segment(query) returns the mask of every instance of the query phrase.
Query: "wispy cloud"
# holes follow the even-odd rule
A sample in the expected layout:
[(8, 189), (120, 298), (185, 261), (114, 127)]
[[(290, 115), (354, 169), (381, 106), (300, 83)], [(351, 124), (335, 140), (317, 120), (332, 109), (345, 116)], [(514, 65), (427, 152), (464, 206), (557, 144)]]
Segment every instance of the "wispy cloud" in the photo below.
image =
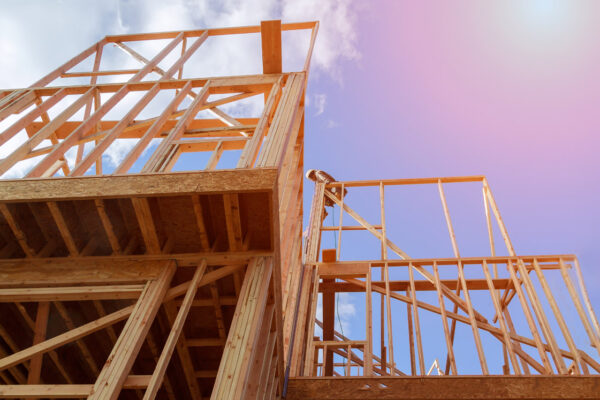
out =
[[(351, 337), (352, 333), (352, 322), (356, 314), (356, 308), (349, 293), (340, 292), (336, 296), (336, 308), (334, 318), (334, 329), (340, 333), (347, 337)], [(323, 321), (323, 314), (322, 297), (320, 296), (317, 304), (316, 317), (318, 320)], [(321, 335), (322, 329), (315, 325), (315, 335)]]
[(326, 94), (315, 94), (314, 97), (314, 102), (315, 102), (314, 106), (316, 110), (315, 116), (316, 115), (320, 115), (324, 113), (326, 102)]

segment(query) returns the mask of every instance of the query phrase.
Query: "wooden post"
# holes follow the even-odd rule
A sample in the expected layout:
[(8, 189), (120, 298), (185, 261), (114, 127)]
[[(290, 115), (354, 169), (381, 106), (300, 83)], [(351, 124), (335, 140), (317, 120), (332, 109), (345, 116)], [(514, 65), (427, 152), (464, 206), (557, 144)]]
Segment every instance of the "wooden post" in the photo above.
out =
[(419, 362), (419, 367), (420, 375), (424, 376), (426, 373), (423, 350), (418, 308), (416, 296), (415, 282), (414, 281), (413, 267), (412, 263), (409, 263), (408, 270), (409, 270), (410, 288), (411, 302), (412, 304), (415, 322), (415, 328), (417, 343), (417, 347)]
[[(33, 342), (34, 345), (39, 343), (45, 340), (48, 321), (50, 302), (40, 302), (38, 304)], [(31, 359), (29, 366), (29, 371), (27, 379), (27, 384), (36, 384), (40, 383), (40, 378), (43, 356), (43, 354), (39, 354)]]
[(453, 376), (458, 374), (456, 366), (455, 361), (452, 342), (450, 339), (450, 333), (449, 331), (443, 296), (442, 297), (441, 284), (439, 278), (438, 270), (436, 261), (433, 264), (433, 271), (434, 273), (436, 290), (438, 295), (438, 302), (439, 302), (442, 321), (446, 343), (452, 372)]
[[(334, 340), (334, 334), (336, 302), (336, 293), (332, 291), (322, 292), (323, 326), (323, 341), (330, 341)], [(333, 364), (334, 354), (332, 350), (325, 347), (323, 350), (323, 372), (324, 376), (333, 376)], [(336, 249), (322, 249), (322, 261), (325, 263), (331, 263), (336, 261)], [(335, 282), (335, 278), (323, 278), (323, 284)]]
[[(407, 313), (407, 320), (409, 352), (410, 358), (411, 372), (411, 376), (416, 376), (417, 374), (415, 357), (414, 338), (414, 326), (412, 314), (411, 304), (406, 303)], [(411, 289), (407, 288), (406, 293), (406, 297), (410, 298), (410, 290)]]
[(366, 277), (366, 342), (364, 352), (364, 376), (372, 376), (373, 372), (373, 357), (372, 320), (372, 301), (371, 278), (371, 267), (369, 264), (369, 268)]

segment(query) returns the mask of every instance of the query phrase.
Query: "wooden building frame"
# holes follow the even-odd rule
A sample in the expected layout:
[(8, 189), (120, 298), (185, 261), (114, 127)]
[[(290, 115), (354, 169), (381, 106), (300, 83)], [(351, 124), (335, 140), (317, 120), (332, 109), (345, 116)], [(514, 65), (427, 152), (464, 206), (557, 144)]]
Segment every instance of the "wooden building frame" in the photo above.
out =
[[(595, 398), (600, 392), (600, 326), (586, 290), (579, 262), (574, 255), (521, 256), (516, 254), (487, 179), (482, 176), (336, 182), (316, 181), (305, 248), (305, 278), (300, 303), (308, 305), (298, 317), (299, 323), (290, 364), (293, 378), (289, 382), (290, 398), (338, 399), (469, 398)], [(387, 235), (392, 224), (386, 220), (385, 193), (392, 187), (403, 188), (407, 185), (433, 185), (437, 187), (454, 258), (413, 259)], [(489, 242), (488, 255), (480, 257), (463, 257), (459, 250), (444, 188), (448, 185), (467, 182), (480, 185), (483, 196), (482, 212), (485, 216)], [(364, 293), (364, 333), (352, 338), (346, 337), (335, 328), (336, 293)], [(360, 231), (375, 238), (380, 248), (380, 259), (349, 259), (342, 254), (343, 232)], [(469, 368), (465, 373), (456, 366), (455, 355), (456, 338), (457, 322), (471, 327), (473, 347), (461, 346), (461, 352), (472, 351), (479, 361), (479, 371)], [(423, 340), (434, 336), (438, 343), (446, 344), (446, 359), (436, 359), (430, 368), (423, 354), (429, 352)], [(353, 197), (363, 200), (362, 209), (378, 210), (379, 220), (369, 222), (353, 208)], [(547, 282), (550, 274), (557, 275), (568, 298), (558, 299)], [(434, 332), (430, 323), (426, 329), (419, 321), (427, 313), (441, 317), (440, 331)], [(369, 188), (379, 194), (377, 202), (367, 206), (358, 191)], [(498, 340), (500, 353), (490, 359), (491, 347), (482, 345), (483, 335)], [(336, 248), (321, 250), (324, 231), (336, 236)], [(564, 315), (566, 305), (577, 314), (580, 324), (567, 324)], [(498, 251), (494, 238), (494, 229), (501, 233), (506, 251)], [(470, 298), (481, 293), (488, 295), (491, 307)], [(379, 320), (380, 346), (376, 346), (373, 324)], [(407, 344), (394, 339), (395, 335), (408, 329)], [(326, 212), (337, 216), (337, 225), (325, 224)], [(491, 363), (501, 361), (500, 374), (490, 372)], [(437, 303), (422, 298), (428, 293), (437, 293)], [(524, 316), (523, 324), (513, 323), (516, 311)], [(407, 305), (401, 316), (394, 302)], [(322, 308), (322, 321), (316, 317), (317, 302)], [(400, 280), (389, 278), (399, 273), (405, 278)], [(549, 387), (539, 390), (541, 382)], [(437, 376), (430, 376), (437, 366)], [(354, 246), (361, 242), (355, 238)]]
[[(400, 399), (597, 398), (600, 391), (600, 327), (586, 291), (578, 261), (574, 255), (517, 255), (485, 176), (316, 183), (306, 240), (302, 241), (305, 91), (319, 22), (288, 23), (264, 21), (258, 26), (107, 36), (26, 89), (0, 89), (0, 146), (13, 149), (0, 163), (0, 209), (0, 398), (177, 399)], [(385, 216), (385, 189), (403, 185), (437, 185), (454, 257), (411, 259), (391, 238)], [(490, 248), (485, 256), (463, 257), (459, 251), (443, 187), (458, 182), (481, 183)], [(191, 61), (206, 41), (252, 34), (260, 38), (262, 73), (237, 76), (195, 76)], [(364, 337), (352, 339), (335, 329), (336, 293), (365, 293)], [(381, 258), (356, 260), (341, 257), (342, 235), (346, 231), (369, 232), (379, 242)], [(419, 321), (426, 312), (441, 316), (439, 334), (448, 352), (429, 366), (422, 354), (426, 348)], [(308, 49), (301, 69), (283, 72), (282, 31), (305, 31)], [(456, 363), (456, 326), (470, 328), (480, 371), (463, 373)], [(350, 206), (354, 193), (365, 186), (379, 190), (379, 222), (371, 224)], [(569, 326), (547, 280), (550, 274), (558, 274), (579, 320), (579, 326)], [(115, 46), (138, 63), (140, 68), (106, 68), (108, 45)], [(500, 344), (503, 375), (495, 374), (484, 340), (488, 337)], [(224, 108), (250, 100), (259, 105), (256, 115), (233, 115)], [(106, 163), (112, 149), (124, 140), (131, 143), (118, 163)], [(408, 327), (408, 353), (402, 354), (394, 335)], [(340, 216), (338, 225), (324, 225), (324, 211), (330, 205)], [(322, 235), (327, 230), (337, 236), (337, 248), (322, 249)], [(492, 230), (499, 229), (508, 255), (497, 255)], [(480, 292), (489, 296), (492, 306), (484, 310), (475, 298)], [(379, 315), (380, 346), (375, 346), (373, 315)], [(514, 308), (524, 313), (524, 324), (515, 324), (511, 318)], [(400, 302), (405, 306), (400, 324), (393, 308)], [(322, 321), (315, 316), (320, 296), (323, 308)], [(422, 298), (433, 293), (438, 305)], [(16, 170), (26, 171), (23, 177), (13, 178)], [(192, 153), (194, 162), (180, 162)], [(348, 225), (347, 214), (359, 225)], [(398, 270), (407, 278), (394, 279)]]
[[(0, 161), (0, 175), (30, 163), (24, 178), (0, 180), (0, 398), (177, 399), (280, 398), (283, 390), (285, 357), (291, 323), (285, 311), (295, 295), (292, 282), (301, 262), (304, 99), (308, 70), (319, 23), (315, 22), (283, 24), (279, 21), (264, 21), (258, 26), (107, 36), (26, 89), (0, 89), (0, 145), (15, 149)], [(213, 37), (229, 38), (256, 35), (262, 48), (262, 73), (257, 75), (203, 77), (195, 75), (190, 63), (198, 49)], [(304, 30), (309, 48), (303, 65), (297, 72), (282, 71), (282, 31)], [(136, 69), (112, 69), (104, 67), (108, 44), (116, 46), (141, 65)], [(264, 100), (259, 114), (235, 118), (221, 107), (259, 97)], [(116, 166), (106, 163), (107, 151), (122, 139), (133, 143)], [(196, 161), (177, 167), (179, 157), (192, 152)], [(155, 105), (152, 118), (138, 117), (154, 101)], [(159, 48), (153, 56), (143, 52), (143, 48)], [(94, 66), (89, 70), (81, 70), (84, 61)], [(231, 152), (228, 164), (220, 163)]]

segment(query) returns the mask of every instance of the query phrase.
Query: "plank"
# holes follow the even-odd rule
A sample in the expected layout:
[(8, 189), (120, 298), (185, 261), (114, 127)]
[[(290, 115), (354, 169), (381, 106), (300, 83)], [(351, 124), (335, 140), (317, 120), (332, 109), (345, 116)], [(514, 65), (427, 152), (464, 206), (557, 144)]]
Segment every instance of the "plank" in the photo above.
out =
[[(319, 292), (326, 292), (331, 291), (340, 292), (357, 292), (362, 291), (354, 285), (343, 282), (335, 282), (333, 283), (321, 283), (319, 286)], [(487, 290), (487, 283), (485, 279), (468, 279), (466, 282), (468, 290)], [(429, 281), (423, 280), (415, 280), (414, 282), (416, 291), (435, 291), (435, 285)], [(389, 281), (390, 291), (403, 291), (410, 288), (410, 281)], [(341, 264), (335, 274), (336, 277), (359, 277), (358, 273), (354, 274), (351, 269), (344, 271), (346, 266), (350, 267), (354, 264)], [(510, 279), (493, 279), (492, 284), (495, 289), (504, 289), (509, 286)], [(461, 281), (448, 279), (439, 281), (444, 285), (451, 287), (456, 286)], [(371, 285), (379, 287), (385, 287), (386, 281), (373, 281)], [(319, 264), (320, 269), (324, 264)]]
[(290, 378), (287, 399), (327, 400), (380, 399), (386, 400), (465, 399), (479, 400), (508, 399), (532, 400), (539, 399), (555, 400), (562, 399), (595, 399), (600, 391), (600, 377), (557, 376), (547, 377), (543, 376), (529, 377), (499, 376), (477, 377), (469, 376), (461, 377), (396, 377), (362, 378), (358, 377), (346, 378)]
[(203, 251), (206, 251), (210, 249), (206, 227), (204, 218), (203, 209), (200, 199), (199, 195), (192, 195), (192, 200), (194, 212), (199, 233), (199, 240)]
[(0, 302), (29, 302), (52, 301), (77, 301), (100, 300), (133, 299), (137, 299), (143, 290), (143, 285), (111, 285), (109, 286), (84, 286), (62, 287), (40, 287), (18, 288), (0, 289)]
[(282, 73), (282, 60), (281, 37), (281, 20), (272, 20), (270, 21), (261, 21), (261, 36), (262, 52), (263, 74)]
[(27, 238), (25, 234), (14, 217), (7, 204), (0, 203), (0, 213), (1, 213), (24, 253), (26, 257), (33, 257), (35, 253), (34, 249), (30, 247), (27, 241)]
[(26, 260), (20, 261), (6, 260), (0, 264), (0, 287), (6, 288), (10, 287), (31, 288), (39, 286), (57, 286), (90, 285), (97, 284), (104, 285), (141, 283), (155, 278), (159, 275), (163, 262), (158, 260), (147, 260), (141, 263), (133, 257), (129, 260), (123, 259), (115, 259), (110, 257), (102, 260), (92, 260), (80, 258), (76, 259), (64, 258), (59, 260), (47, 259), (41, 259), (36, 262)]
[(242, 250), (242, 230), (240, 216), (239, 198), (237, 194), (223, 194), (223, 201), (227, 231), (227, 235), (230, 251), (237, 251)]
[[(39, 385), (0, 385), (0, 398), (35, 398), (39, 397), (48, 398), (86, 398), (92, 391), (94, 385), (88, 384), (49, 384)], [(129, 375), (124, 382), (124, 388), (129, 389), (133, 389), (144, 388), (149, 380), (149, 376), (143, 375)]]
[(277, 174), (277, 168), (263, 168), (259, 169), (201, 171), (163, 174), (157, 175), (136, 175), (79, 177), (67, 179), (50, 179), (4, 180), (0, 181), (0, 201), (8, 202), (21, 201), (39, 201), (46, 200), (50, 201), (141, 196), (177, 195), (200, 193), (219, 193), (231, 191), (244, 192), (271, 191), (274, 187)]
[[(50, 304), (47, 302), (41, 302), (38, 304), (34, 330), (33, 345), (35, 345), (45, 340), (47, 330)], [(30, 362), (27, 380), (27, 384), (36, 384), (40, 383), (41, 369), (42, 368), (43, 354), (32, 357)]]
[(161, 252), (161, 247), (151, 209), (147, 198), (132, 198), (131, 200), (144, 241), (147, 253), (153, 254), (157, 254)]
[(55, 202), (48, 202), (47, 204), (54, 221), (58, 228), (58, 230), (68, 250), (70, 255), (75, 256), (79, 255), (79, 250), (74, 238), (69, 229), (62, 213), (59, 208), (58, 204)]

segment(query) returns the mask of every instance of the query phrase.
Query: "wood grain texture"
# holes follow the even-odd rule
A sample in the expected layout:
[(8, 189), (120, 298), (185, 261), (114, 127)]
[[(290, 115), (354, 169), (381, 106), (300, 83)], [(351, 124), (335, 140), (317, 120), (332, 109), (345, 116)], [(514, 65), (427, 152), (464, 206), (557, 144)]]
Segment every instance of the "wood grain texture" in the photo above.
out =
[(556, 399), (597, 399), (600, 392), (600, 377), (575, 377), (571, 376), (541, 377), (509, 377), (499, 376), (477, 377), (472, 376), (458, 377), (449, 377), (405, 377), (383, 378), (294, 378), (289, 381), (287, 400), (321, 400), (332, 399), (341, 400), (362, 399), (411, 400), (442, 399), (446, 400), (471, 399), (475, 400), (508, 399), (530, 400), (539, 399), (551, 400)]

